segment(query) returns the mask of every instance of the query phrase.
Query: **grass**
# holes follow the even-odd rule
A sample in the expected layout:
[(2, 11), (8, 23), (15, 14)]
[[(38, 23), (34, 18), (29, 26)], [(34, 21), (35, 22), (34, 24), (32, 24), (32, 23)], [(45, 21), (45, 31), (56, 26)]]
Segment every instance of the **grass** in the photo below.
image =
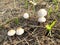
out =
[(51, 31), (53, 27), (56, 23), (56, 21), (54, 21), (50, 24), (47, 24), (46, 27), (46, 29), (48, 33), (46, 34), (49, 34), (51, 37)]
[(60, 18), (60, 14), (56, 16), (58, 17), (59, 18)]
[(59, 2), (56, 0), (52, 0), (53, 3), (56, 4)]
[[(32, 8), (35, 14), (35, 5), (31, 5), (34, 6)], [(37, 3), (37, 0), (33, 0), (34, 3)]]
[(18, 18), (16, 18), (15, 17), (14, 22), (17, 26), (19, 23), (19, 22)]
[(29, 5), (28, 1), (29, 0), (25, 0), (25, 8), (28, 9), (28, 3)]
[(55, 12), (57, 12), (59, 8), (58, 4), (56, 4), (55, 8)]
[(50, 7), (48, 11), (48, 15), (50, 16), (53, 11), (52, 7)]
[(48, 16), (49, 16), (54, 12), (58, 12), (59, 8), (58, 4), (55, 5), (55, 9), (54, 11), (52, 7), (51, 6), (48, 10)]

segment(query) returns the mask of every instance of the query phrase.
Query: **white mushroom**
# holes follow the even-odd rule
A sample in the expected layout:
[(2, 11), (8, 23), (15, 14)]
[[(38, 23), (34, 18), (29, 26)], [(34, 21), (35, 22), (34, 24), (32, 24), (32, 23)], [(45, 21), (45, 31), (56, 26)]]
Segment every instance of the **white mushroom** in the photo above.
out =
[(20, 26), (18, 29), (17, 27), (16, 34), (18, 35), (22, 35), (24, 32), (24, 28), (23, 30)]
[(24, 13), (23, 17), (26, 19), (30, 18), (29, 17), (29, 14), (28, 13)]
[(15, 30), (12, 29), (8, 31), (7, 35), (10, 36), (14, 36), (15, 34)]
[(38, 12), (38, 16), (41, 17), (43, 17), (47, 15), (47, 11), (44, 9), (40, 9)]
[(46, 18), (44, 17), (39, 17), (38, 20), (38, 22), (45, 22), (46, 20)]

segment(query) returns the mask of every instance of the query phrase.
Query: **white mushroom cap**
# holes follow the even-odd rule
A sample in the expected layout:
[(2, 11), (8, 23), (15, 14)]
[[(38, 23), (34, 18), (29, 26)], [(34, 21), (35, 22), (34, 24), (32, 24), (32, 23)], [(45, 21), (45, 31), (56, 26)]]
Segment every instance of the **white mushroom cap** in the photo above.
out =
[(38, 12), (38, 16), (41, 17), (46, 16), (47, 15), (47, 11), (44, 9), (40, 9)]
[(8, 31), (7, 35), (10, 36), (14, 36), (15, 34), (15, 30), (12, 29)]
[(18, 29), (17, 27), (16, 34), (18, 35), (22, 35), (24, 32), (24, 28), (23, 30), (20, 26)]
[(46, 18), (44, 17), (39, 17), (38, 20), (38, 22), (45, 22), (46, 20)]
[(24, 13), (23, 17), (26, 19), (30, 18), (29, 17), (29, 14), (28, 13)]

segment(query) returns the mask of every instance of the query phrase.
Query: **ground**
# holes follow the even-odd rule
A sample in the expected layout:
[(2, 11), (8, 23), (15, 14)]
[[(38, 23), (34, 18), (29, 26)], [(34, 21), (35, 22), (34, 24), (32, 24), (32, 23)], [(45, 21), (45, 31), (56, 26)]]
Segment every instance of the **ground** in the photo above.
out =
[[(33, 6), (30, 4), (29, 3), (28, 8), (29, 9), (25, 8), (25, 0), (0, 0), (0, 45), (60, 45), (60, 1), (59, 3), (60, 0), (58, 2), (58, 6), (59, 4), (58, 8), (59, 8), (57, 12), (52, 12), (51, 16), (49, 18), (48, 15), (46, 16), (47, 20), (45, 23), (40, 23), (37, 21), (38, 17), (37, 15), (37, 11), (42, 8), (46, 9), (48, 12), (49, 6), (53, 5), (52, 6), (53, 10), (55, 10), (55, 6), (52, 2), (51, 0), (37, 0), (38, 3), (35, 7), (35, 12), (31, 7)], [(23, 35), (19, 36), (15, 35), (11, 37), (8, 36), (7, 33), (9, 29), (16, 29), (17, 27), (21, 27), (25, 29), (25, 31)], [(51, 37), (47, 35), (48, 36), (45, 36), (46, 32), (47, 32), (45, 26), (47, 24), (51, 23), (55, 18), (57, 21), (55, 25), (52, 29), (52, 36)], [(25, 19), (22, 17), (24, 13), (26, 13), (27, 11), (30, 15), (30, 18), (29, 19)], [(15, 24), (14, 19), (15, 18), (17, 17), (19, 21), (19, 24)]]

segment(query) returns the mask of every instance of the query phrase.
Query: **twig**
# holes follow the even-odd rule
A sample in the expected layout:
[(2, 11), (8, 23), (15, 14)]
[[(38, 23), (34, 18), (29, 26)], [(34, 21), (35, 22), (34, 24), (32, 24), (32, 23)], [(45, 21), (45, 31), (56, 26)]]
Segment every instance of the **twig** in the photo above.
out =
[(36, 27), (32, 33), (33, 35), (34, 33), (37, 29)]
[(24, 39), (28, 45), (29, 45), (29, 44), (25, 38)]
[(16, 8), (16, 4), (15, 0), (14, 1), (14, 8)]
[(40, 42), (37, 36), (36, 39), (39, 45), (40, 45)]
[[(42, 27), (42, 26), (30, 25), (27, 26), (34, 27)], [(45, 28), (44, 26), (43, 28)]]

